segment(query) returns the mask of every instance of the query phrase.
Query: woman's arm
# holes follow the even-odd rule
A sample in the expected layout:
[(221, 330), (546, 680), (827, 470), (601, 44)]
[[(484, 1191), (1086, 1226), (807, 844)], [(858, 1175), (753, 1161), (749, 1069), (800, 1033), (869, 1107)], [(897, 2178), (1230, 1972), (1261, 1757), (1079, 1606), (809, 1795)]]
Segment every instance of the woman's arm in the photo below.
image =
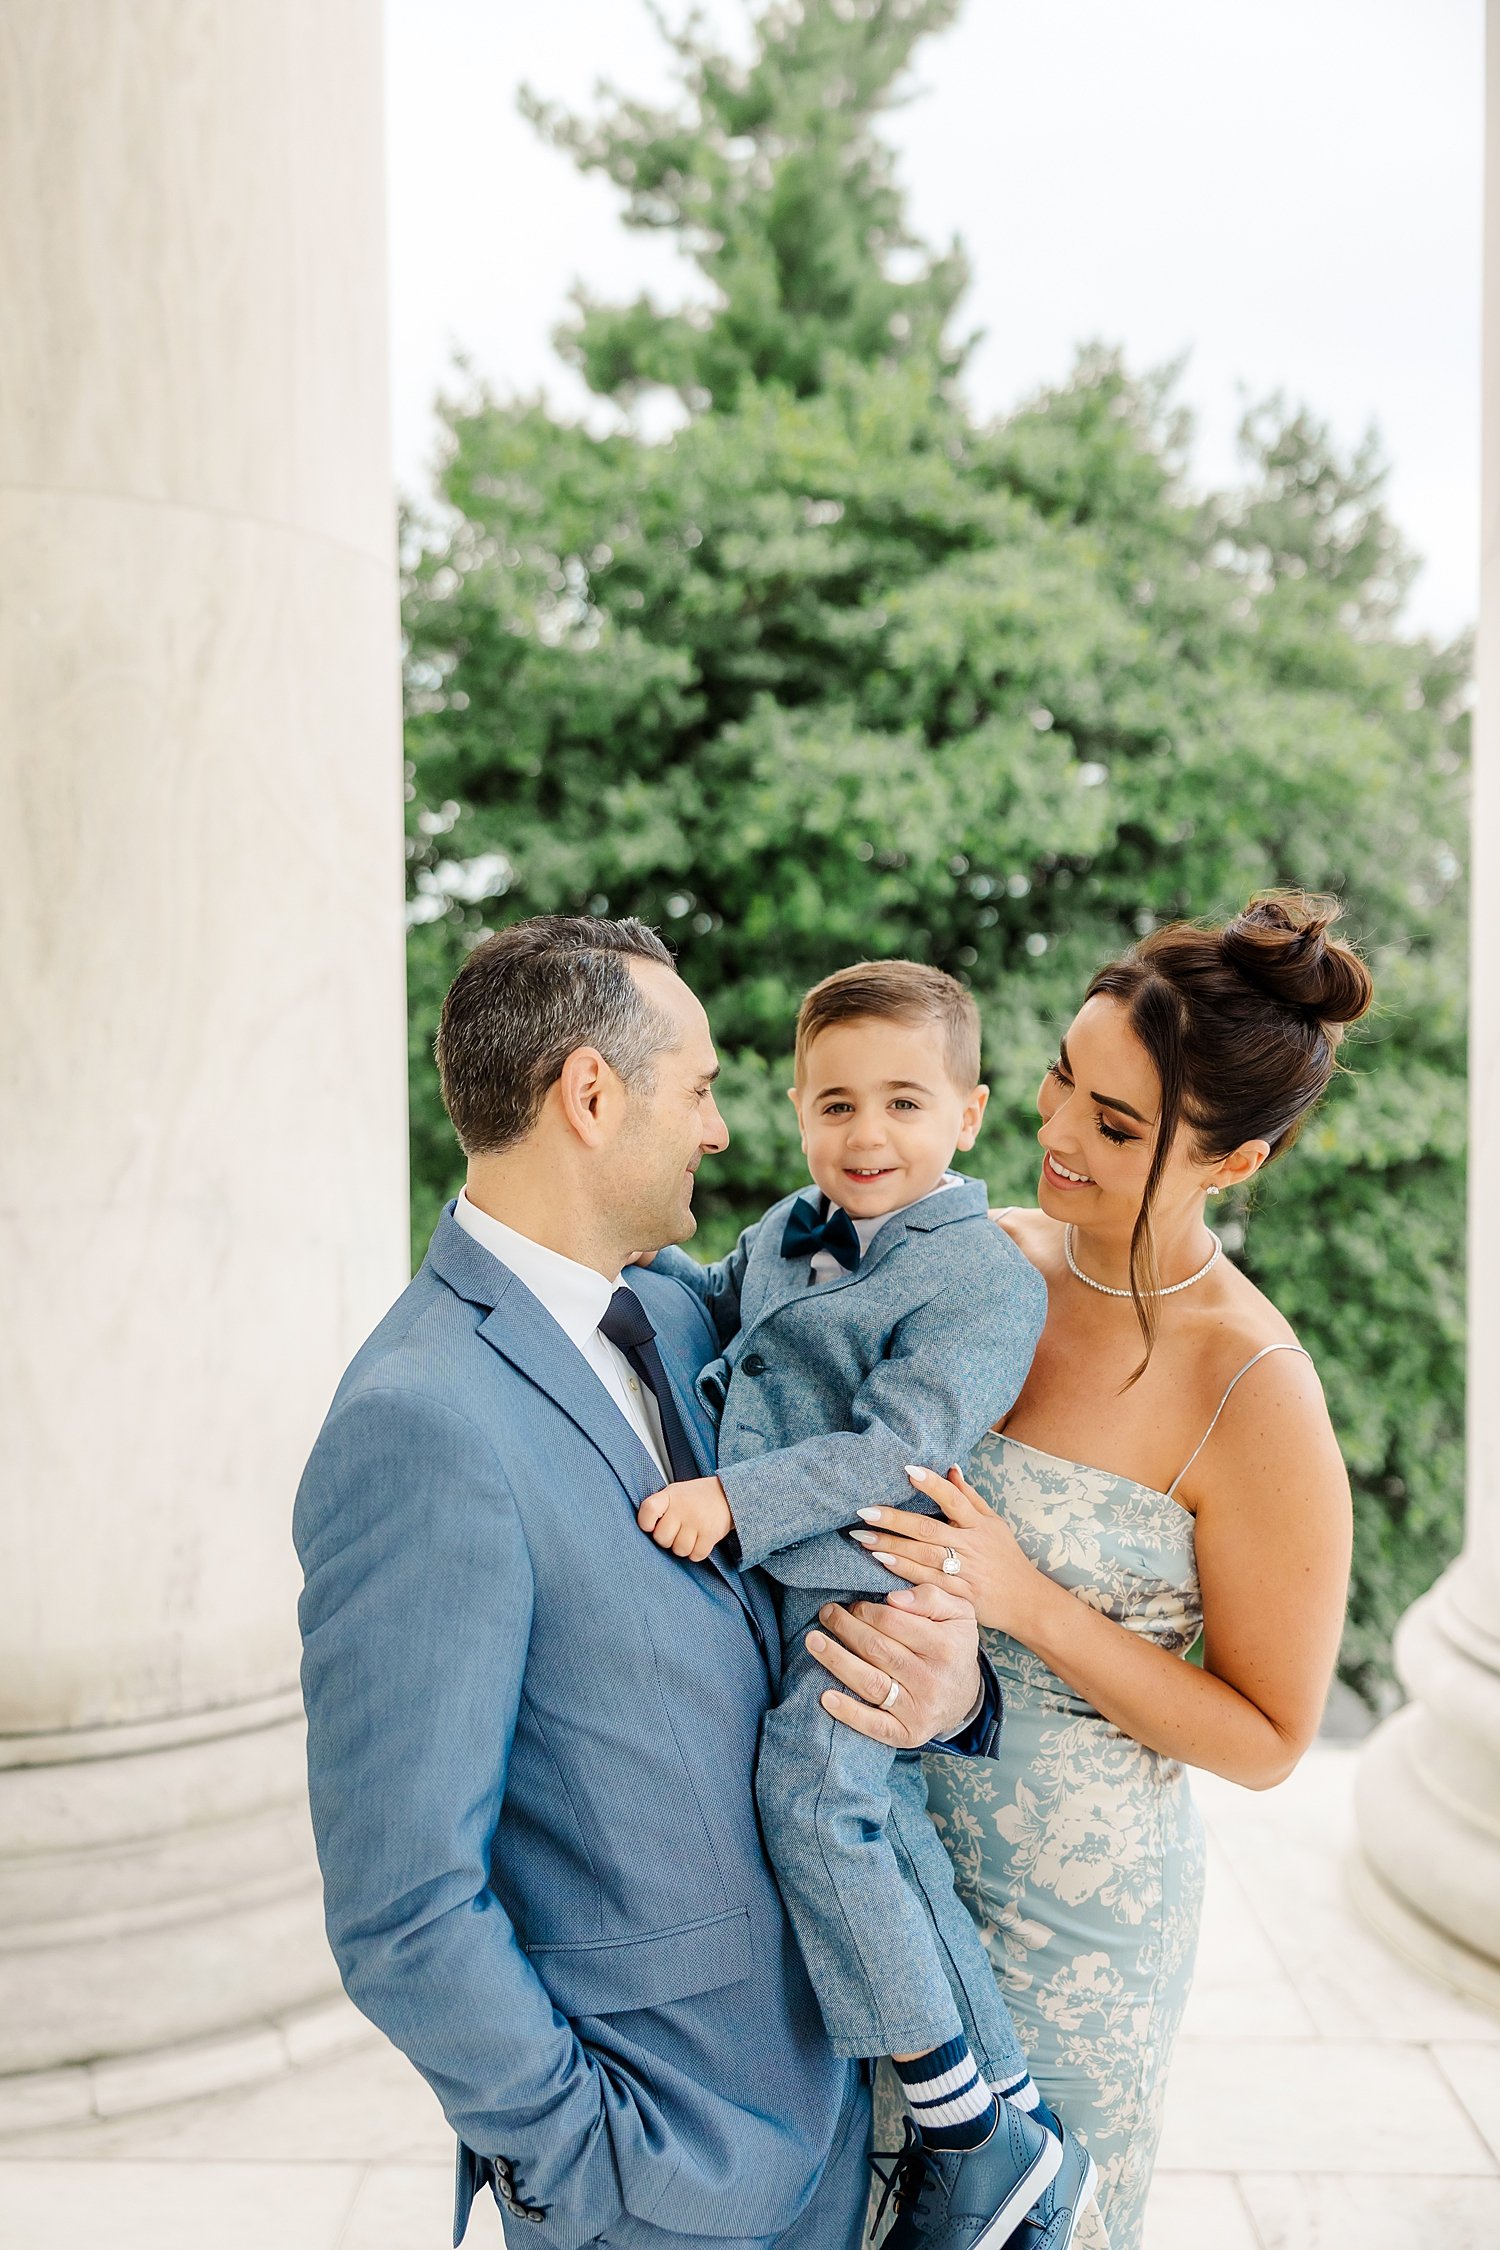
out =
[[(926, 1472), (912, 1480), (943, 1508), (951, 1527), (948, 1539), (963, 1568), (945, 1583), (972, 1601), (982, 1624), (1004, 1631), (1030, 1649), (1113, 1724), (1148, 1747), (1256, 1789), (1273, 1786), (1289, 1774), (1316, 1732), (1337, 1651), (1348, 1581), (1351, 1531), (1348, 1481), (1315, 1375), (1308, 1361), (1279, 1353), (1243, 1381), (1201, 1459), (1196, 1542), (1205, 1621), (1204, 1663), (1201, 1671), (1095, 1610), (1026, 1559), (1009, 1528), (955, 1472), (949, 1481)], [(942, 1559), (925, 1528), (889, 1510), (866, 1518), (878, 1527), (878, 1554), (897, 1575), (917, 1583), (936, 1577)]]

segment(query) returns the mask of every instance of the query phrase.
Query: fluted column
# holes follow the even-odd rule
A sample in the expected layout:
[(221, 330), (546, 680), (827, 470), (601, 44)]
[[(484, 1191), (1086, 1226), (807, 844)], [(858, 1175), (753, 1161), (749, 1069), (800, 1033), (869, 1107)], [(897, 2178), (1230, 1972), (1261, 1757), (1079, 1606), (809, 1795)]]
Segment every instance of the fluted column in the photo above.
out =
[(1375, 1733), (1363, 1752), (1357, 1802), (1363, 1856), (1355, 1877), (1364, 1909), (1393, 1942), (1447, 1979), (1500, 2004), (1500, 1379), (1500, 1142), (1500, 0), (1489, 0), (1487, 22), (1482, 441), (1482, 550), (1472, 844), (1471, 1130), (1468, 1289), (1468, 1476), (1465, 1544), (1460, 1558), (1403, 1620), (1396, 1641), (1396, 1666), (1412, 1700)]
[[(304, 1798), (289, 1511), (298, 1472), (343, 1361), (404, 1283), (406, 1242), (397, 625), (387, 416), (380, 0), (8, 0), (0, 17), (0, 1483), (0, 2105), (35, 2077), (268, 2022), (333, 1990)], [(48, 2080), (60, 2110), (84, 2097), (68, 2076)]]

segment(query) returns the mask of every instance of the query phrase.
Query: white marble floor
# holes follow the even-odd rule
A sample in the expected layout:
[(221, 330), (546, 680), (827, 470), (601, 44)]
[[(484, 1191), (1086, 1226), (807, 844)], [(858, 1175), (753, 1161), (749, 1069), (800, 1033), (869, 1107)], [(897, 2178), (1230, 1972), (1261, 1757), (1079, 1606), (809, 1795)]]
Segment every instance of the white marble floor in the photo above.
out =
[[(1202, 1778), (1198, 1793), (1212, 1842), (1209, 1900), (1197, 1981), (1177, 2056), (1145, 2250), (1500, 2250), (1500, 2022), (1397, 1961), (1355, 1918), (1343, 1887), (1350, 1833), (1351, 1751), (1323, 1742), (1282, 1790), (1260, 1797)], [(374, 2035), (351, 2052), (258, 2086), (107, 2120), (31, 2132), (0, 2143), (0, 2243), (8, 2250), (442, 2250), (449, 2238), (450, 2140), (434, 2100), (403, 2060)], [(476, 2214), (468, 2244), (500, 2246), (499, 2217), (487, 2202)]]

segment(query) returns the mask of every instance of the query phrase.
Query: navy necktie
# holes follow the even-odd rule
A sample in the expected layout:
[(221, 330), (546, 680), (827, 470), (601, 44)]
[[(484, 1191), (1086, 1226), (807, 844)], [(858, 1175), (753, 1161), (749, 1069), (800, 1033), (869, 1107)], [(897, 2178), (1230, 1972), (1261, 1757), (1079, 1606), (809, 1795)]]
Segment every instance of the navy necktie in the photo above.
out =
[(781, 1244), (782, 1255), (786, 1257), (810, 1256), (818, 1250), (826, 1250), (851, 1272), (857, 1271), (862, 1255), (859, 1237), (853, 1222), (845, 1211), (837, 1207), (830, 1208), (826, 1218), (815, 1217), (811, 1206), (804, 1197), (792, 1204)]
[(620, 1350), (655, 1397), (672, 1481), (694, 1480), (703, 1474), (680, 1418), (658, 1350), (654, 1327), (637, 1294), (623, 1283), (616, 1290), (599, 1325), (599, 1332)]

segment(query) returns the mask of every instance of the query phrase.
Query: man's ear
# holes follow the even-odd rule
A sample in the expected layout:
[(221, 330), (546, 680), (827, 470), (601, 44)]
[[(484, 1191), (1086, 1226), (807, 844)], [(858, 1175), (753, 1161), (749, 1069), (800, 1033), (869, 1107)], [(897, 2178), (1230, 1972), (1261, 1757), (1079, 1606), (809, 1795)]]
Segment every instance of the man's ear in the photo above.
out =
[(565, 1126), (586, 1146), (597, 1149), (607, 1137), (608, 1111), (621, 1084), (616, 1073), (597, 1049), (581, 1046), (568, 1056), (551, 1092)]
[(958, 1149), (966, 1151), (972, 1148), (977, 1137), (988, 1102), (990, 1089), (983, 1083), (973, 1089), (964, 1104), (961, 1127), (956, 1145)]

